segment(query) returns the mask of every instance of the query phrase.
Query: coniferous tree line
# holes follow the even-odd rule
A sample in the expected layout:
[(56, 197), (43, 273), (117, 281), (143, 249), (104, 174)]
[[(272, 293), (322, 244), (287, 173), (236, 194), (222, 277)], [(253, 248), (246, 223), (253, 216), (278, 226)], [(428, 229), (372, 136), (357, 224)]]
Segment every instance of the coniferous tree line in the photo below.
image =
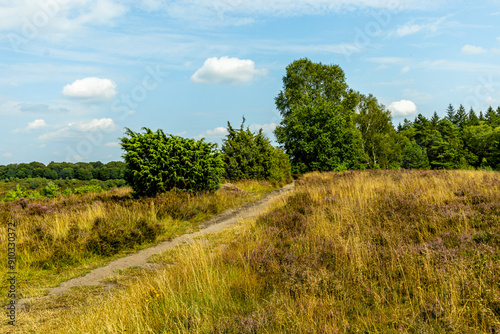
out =
[(456, 109), (451, 103), (447, 108), (445, 117), (441, 117), (436, 113), (429, 119), (420, 114), (412, 121), (405, 119), (403, 123), (398, 125), (397, 132), (406, 138), (407, 143), (404, 149), (401, 167), (406, 168), (458, 169), (476, 168), (500, 170), (500, 106), (496, 110), (490, 106), (485, 113), (481, 111), (477, 114), (472, 107), (468, 112), (462, 104)]

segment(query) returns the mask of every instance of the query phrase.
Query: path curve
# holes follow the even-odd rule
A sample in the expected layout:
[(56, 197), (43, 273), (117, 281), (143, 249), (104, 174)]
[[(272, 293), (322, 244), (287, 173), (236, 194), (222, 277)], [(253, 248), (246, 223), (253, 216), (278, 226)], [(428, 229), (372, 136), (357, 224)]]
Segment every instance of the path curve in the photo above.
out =
[(185, 234), (170, 240), (164, 241), (155, 246), (144, 249), (136, 253), (115, 260), (104, 266), (92, 270), (84, 276), (77, 277), (61, 283), (58, 287), (53, 288), (49, 290), (49, 294), (43, 297), (38, 297), (26, 298), (18, 300), (16, 305), (19, 309), (23, 309), (29, 302), (35, 299), (41, 299), (49, 297), (59, 296), (69, 291), (72, 287), (83, 286), (105, 285), (100, 281), (118, 275), (117, 270), (133, 267), (139, 267), (149, 269), (154, 269), (155, 265), (147, 262), (149, 257), (171, 249), (180, 244), (191, 242), (197, 237), (208, 234), (215, 233), (244, 219), (256, 218), (269, 205), (271, 201), (294, 188), (294, 182), (282, 188), (275, 190), (259, 201), (251, 203), (241, 207), (227, 210), (207, 221), (200, 224), (200, 230), (193, 233)]

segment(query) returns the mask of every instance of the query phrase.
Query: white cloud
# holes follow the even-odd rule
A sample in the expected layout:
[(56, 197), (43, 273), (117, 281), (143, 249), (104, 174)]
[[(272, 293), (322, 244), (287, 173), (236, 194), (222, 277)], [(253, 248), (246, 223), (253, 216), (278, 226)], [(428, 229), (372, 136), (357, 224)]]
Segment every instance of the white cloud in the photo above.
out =
[(206, 84), (210, 83), (225, 84), (234, 84), (250, 82), (258, 75), (266, 75), (268, 71), (264, 69), (260, 70), (255, 69), (255, 63), (251, 60), (244, 60), (236, 58), (223, 57), (219, 58), (213, 57), (215, 58), (209, 58), (205, 61), (203, 66), (192, 75), (191, 80), (196, 83)]
[(115, 129), (115, 124), (111, 118), (104, 118), (100, 119), (94, 119), (87, 123), (80, 124), (78, 127), (80, 131), (111, 131)]
[(406, 66), (402, 68), (401, 73), (402, 74), (404, 74), (410, 71), (411, 68), (408, 66)]
[(72, 98), (80, 99), (93, 102), (100, 101), (108, 101), (114, 98), (117, 94), (116, 89), (116, 84), (109, 79), (104, 79), (93, 77), (90, 77), (78, 80), (77, 80), (72, 83), (65, 86), (62, 92), (64, 96)]
[(498, 48), (492, 48), (492, 53), (498, 55), (500, 55), (500, 49)]
[(211, 138), (215, 137), (220, 138), (228, 134), (228, 132), (226, 128), (224, 127), (216, 127), (216, 128), (212, 130), (208, 130), (201, 134), (196, 137), (199, 138)]
[(423, 25), (413, 24), (408, 24), (403, 26), (402, 26), (397, 29), (396, 34), (401, 37), (412, 34), (414, 34), (422, 30), (424, 27)]
[(1, 156), (6, 157), (12, 157), (13, 155), (13, 154), (8, 152), (6, 153), (5, 153)]
[(402, 101), (392, 102), (388, 107), (388, 108), (392, 113), (393, 115), (398, 116), (407, 116), (415, 114), (418, 112), (417, 107), (414, 102), (407, 100), (400, 100)]
[(116, 142), (109, 142), (105, 144), (105, 146), (110, 147), (120, 147), (120, 143)]
[(400, 26), (393, 32), (389, 35), (395, 35), (399, 37), (403, 37), (409, 35), (415, 34), (424, 31), (428, 33), (436, 33), (442, 25), (446, 22), (447, 18), (445, 16), (440, 18), (431, 20), (421, 24), (416, 24), (412, 21), (402, 26)]
[(38, 137), (39, 140), (48, 140), (65, 137), (70, 137), (71, 135), (70, 131), (71, 124), (52, 132), (44, 134)]
[(47, 125), (46, 122), (42, 119), (38, 119), (36, 120), (28, 123), (27, 130), (36, 129), (37, 129), (48, 126)]
[(471, 55), (475, 55), (480, 54), (487, 53), (487, 50), (483, 49), (485, 48), (469, 45), (464, 45), (466, 46), (462, 47), (461, 52), (464, 54)]
[(115, 130), (116, 126), (112, 119), (108, 118), (104, 118), (100, 119), (94, 119), (88, 122), (71, 122), (61, 126), (56, 126), (54, 131), (44, 134), (38, 137), (39, 140), (48, 140), (64, 138), (74, 138), (81, 137), (83, 132), (93, 132), (97, 131), (110, 132)]
[(262, 129), (264, 133), (272, 133), (277, 126), (277, 124), (275, 123), (271, 123), (269, 124), (253, 124), (249, 126), (250, 131), (254, 132), (258, 132), (261, 128)]

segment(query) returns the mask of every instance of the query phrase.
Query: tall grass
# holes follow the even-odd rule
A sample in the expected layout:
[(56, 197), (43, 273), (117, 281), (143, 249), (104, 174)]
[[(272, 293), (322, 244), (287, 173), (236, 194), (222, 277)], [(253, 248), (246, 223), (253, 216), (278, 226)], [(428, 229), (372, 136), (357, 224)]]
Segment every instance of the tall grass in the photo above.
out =
[(58, 320), (32, 323), (35, 332), (72, 333), (326, 333), (500, 333), (500, 174), (492, 172), (462, 171), (364, 171), (339, 173), (311, 173), (297, 181), (294, 193), (276, 204), (274, 209), (257, 219), (216, 237), (208, 246), (201, 243), (182, 247), (158, 257), (157, 261), (175, 264), (157, 272), (145, 274), (137, 281), (131, 281), (126, 289), (116, 291), (108, 297), (89, 298), (84, 305), (63, 310), (58, 313)]
[[(236, 185), (249, 189), (248, 193), (222, 192), (206, 193), (195, 195), (179, 191), (162, 194), (154, 198), (132, 199), (130, 188), (118, 188), (101, 193), (61, 196), (50, 199), (22, 199), (6, 203), (0, 203), (0, 244), (3, 249), (7, 250), (7, 226), (9, 222), (16, 222), (16, 241), (18, 296), (23, 297), (39, 296), (45, 293), (45, 288), (56, 286), (62, 281), (78, 276), (115, 258), (162, 240), (166, 240), (187, 232), (195, 230), (200, 222), (204, 221), (226, 209), (235, 207), (260, 198), (280, 185), (262, 181), (241, 181)], [(0, 263), (3, 272), (7, 272), (7, 260)], [(6, 302), (7, 295), (3, 294), (0, 298), (2, 304)], [(2, 280), (0, 288), (4, 288), (8, 282)]]

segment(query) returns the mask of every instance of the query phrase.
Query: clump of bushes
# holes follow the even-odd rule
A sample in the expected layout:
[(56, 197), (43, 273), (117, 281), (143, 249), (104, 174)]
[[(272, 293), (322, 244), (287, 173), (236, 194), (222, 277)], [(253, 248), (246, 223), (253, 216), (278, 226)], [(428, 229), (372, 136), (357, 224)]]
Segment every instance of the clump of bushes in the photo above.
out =
[(153, 196), (175, 188), (191, 192), (210, 191), (217, 190), (220, 186), (223, 170), (223, 163), (221, 154), (215, 150), (217, 145), (206, 142), (202, 139), (198, 141), (177, 136), (165, 134), (161, 129), (154, 132), (147, 128), (142, 128), (146, 133), (136, 133), (127, 128), (126, 133), (127, 137), (120, 138), (122, 147), (126, 152), (123, 157), (127, 165), (125, 178), (137, 195)]
[(234, 129), (228, 121), (228, 135), (223, 141), (222, 150), (225, 166), (224, 177), (229, 180), (234, 180), (247, 179), (283, 181), (288, 182), (291, 178), (291, 166), (287, 154), (282, 150), (271, 145), (270, 141), (263, 133), (261, 128), (258, 133), (251, 132), (249, 128), (244, 129), (245, 117), (239, 129)]

